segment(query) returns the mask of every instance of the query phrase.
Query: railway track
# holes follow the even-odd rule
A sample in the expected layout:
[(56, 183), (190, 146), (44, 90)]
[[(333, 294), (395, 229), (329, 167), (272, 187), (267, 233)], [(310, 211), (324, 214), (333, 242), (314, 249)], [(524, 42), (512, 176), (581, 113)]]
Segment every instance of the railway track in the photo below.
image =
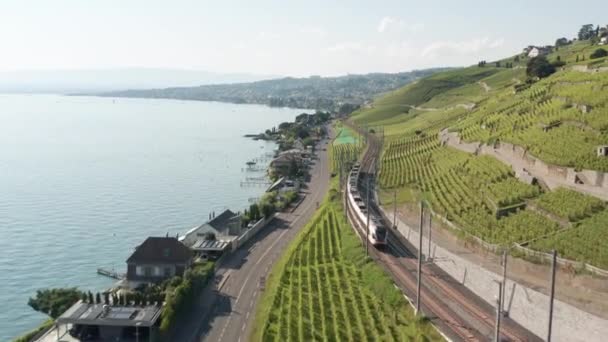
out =
[[(422, 312), (434, 322), (449, 337), (454, 340), (469, 341), (484, 341), (491, 340), (494, 334), (495, 316), (495, 308), (478, 297), (434, 264), (425, 263), (422, 268), (423, 278), (421, 289)], [(370, 247), (370, 255), (385, 268), (408, 297), (415, 301), (417, 276), (416, 274), (417, 262), (416, 255), (411, 251), (418, 251), (398, 233), (389, 230), (388, 247), (382, 251)], [(372, 185), (377, 159), (381, 149), (381, 143), (377, 137), (367, 134), (368, 144), (360, 163), (360, 170), (364, 177), (369, 177)], [(509, 318), (502, 318), (501, 323), (500, 341), (543, 341)], [(365, 222), (359, 222), (345, 200), (347, 215), (360, 238), (364, 241), (364, 234)], [(367, 205), (369, 210), (373, 210), (383, 220), (386, 227), (391, 227), (392, 223), (383, 214), (375, 202), (371, 200)], [(367, 189), (363, 187), (359, 190), (363, 193)], [(367, 182), (360, 182), (360, 187)], [(367, 133), (358, 130), (362, 135)], [(374, 191), (372, 186), (369, 191)]]

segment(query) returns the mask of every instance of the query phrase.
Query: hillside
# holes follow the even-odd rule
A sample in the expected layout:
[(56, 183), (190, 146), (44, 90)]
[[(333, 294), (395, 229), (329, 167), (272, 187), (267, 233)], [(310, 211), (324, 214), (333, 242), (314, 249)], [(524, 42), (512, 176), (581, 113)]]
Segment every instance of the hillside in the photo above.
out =
[(135, 90), (129, 90), (96, 94), (100, 96), (117, 97), (162, 98), (240, 103), (266, 104), (270, 106), (330, 110), (336, 110), (343, 104), (360, 105), (378, 95), (401, 87), (415, 80), (445, 69), (427, 69), (391, 74), (376, 73), (361, 75), (351, 75), (335, 77), (283, 78), (247, 83), (205, 85), (196, 87), (179, 87), (159, 89)]
[[(602, 174), (608, 171), (608, 157), (597, 155), (597, 146), (608, 145), (608, 86), (607, 57), (590, 59), (590, 54), (599, 47), (588, 41), (578, 41), (550, 52), (546, 57), (551, 62), (564, 62), (552, 76), (529, 82), (526, 75), (527, 56), (520, 54), (503, 60), (435, 74), (387, 94), (352, 114), (351, 121), (384, 133), (385, 140), (378, 180), (384, 190), (396, 190), (400, 192), (399, 198), (411, 201), (425, 198), (435, 211), (468, 234), (499, 246), (519, 245), (545, 252), (556, 248), (562, 257), (608, 269), (608, 220), (605, 199), (608, 190)], [(530, 167), (525, 163), (535, 163), (544, 167), (542, 172)]]

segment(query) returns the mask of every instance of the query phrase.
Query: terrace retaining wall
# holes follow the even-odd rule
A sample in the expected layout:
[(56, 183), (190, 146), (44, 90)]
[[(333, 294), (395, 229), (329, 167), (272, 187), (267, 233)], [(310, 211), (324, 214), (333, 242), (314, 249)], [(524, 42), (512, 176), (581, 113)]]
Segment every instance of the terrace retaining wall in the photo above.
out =
[[(478, 142), (472, 143), (464, 143), (456, 132), (450, 132), (444, 130), (439, 133), (439, 138), (442, 143), (468, 153), (484, 154), (489, 155), (511, 166), (517, 176), (527, 174), (531, 175), (539, 179), (547, 185), (550, 189), (554, 189), (558, 187), (564, 187), (608, 201), (608, 173), (595, 170), (577, 170), (573, 168), (555, 165), (544, 162), (526, 151), (523, 147), (508, 143), (500, 142), (493, 145), (486, 145)], [(577, 179), (583, 182), (584, 184), (577, 183)]]

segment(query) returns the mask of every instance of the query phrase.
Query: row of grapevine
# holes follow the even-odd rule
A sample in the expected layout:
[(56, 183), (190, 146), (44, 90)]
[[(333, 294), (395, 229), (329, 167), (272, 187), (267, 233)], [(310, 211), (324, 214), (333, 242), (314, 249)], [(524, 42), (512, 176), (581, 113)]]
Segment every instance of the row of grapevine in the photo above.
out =
[(333, 209), (325, 207), (323, 212), (293, 252), (281, 277), (280, 284), (263, 336), (263, 341), (397, 341), (402, 339), (402, 329), (405, 323), (395, 322), (391, 317), (391, 312), (371, 290), (361, 285), (361, 272), (352, 261), (345, 258), (342, 249), (342, 234), (354, 234), (350, 227), (346, 226)]
[(605, 203), (597, 198), (574, 191), (562, 188), (541, 195), (535, 202), (537, 206), (556, 215), (571, 221), (577, 221), (590, 216), (604, 209), (605, 207)]

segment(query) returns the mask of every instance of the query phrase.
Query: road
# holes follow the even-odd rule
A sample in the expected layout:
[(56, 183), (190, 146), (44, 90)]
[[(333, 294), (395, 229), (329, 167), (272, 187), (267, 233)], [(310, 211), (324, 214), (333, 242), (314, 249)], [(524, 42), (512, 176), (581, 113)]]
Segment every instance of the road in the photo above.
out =
[[(421, 295), (421, 311), (446, 335), (453, 341), (484, 341), (492, 339), (495, 319), (495, 308), (473, 293), (434, 264), (425, 262), (423, 257)], [(385, 268), (391, 275), (395, 282), (410, 299), (415, 300), (416, 296), (417, 266), (416, 248), (410, 244), (396, 232), (389, 230), (388, 248), (382, 251), (370, 248), (370, 256)], [(504, 316), (501, 323), (501, 340), (510, 341), (541, 341), (541, 339), (509, 318)], [(371, 177), (373, 185), (373, 171), (381, 146), (381, 140), (371, 136), (368, 140), (368, 147), (361, 163), (361, 173), (364, 177)], [(359, 233), (363, 232), (365, 223), (357, 221), (349, 209), (349, 217), (353, 223), (359, 226)], [(368, 207), (380, 213), (372, 197)], [(360, 181), (360, 191), (365, 192), (365, 181)], [(386, 226), (391, 227), (390, 219), (383, 217)]]
[(201, 341), (230, 342), (247, 341), (250, 335), (256, 306), (266, 278), (274, 264), (298, 232), (311, 218), (328, 190), (330, 176), (327, 152), (321, 149), (326, 147), (324, 143), (317, 148), (317, 159), (311, 169), (311, 178), (303, 192), (306, 197), (293, 212), (281, 213), (251, 240), (234, 253), (227, 255), (216, 272), (216, 280), (214, 285), (205, 290), (198, 300), (193, 314), (188, 315), (190, 322), (184, 322), (172, 338), (177, 341)]

